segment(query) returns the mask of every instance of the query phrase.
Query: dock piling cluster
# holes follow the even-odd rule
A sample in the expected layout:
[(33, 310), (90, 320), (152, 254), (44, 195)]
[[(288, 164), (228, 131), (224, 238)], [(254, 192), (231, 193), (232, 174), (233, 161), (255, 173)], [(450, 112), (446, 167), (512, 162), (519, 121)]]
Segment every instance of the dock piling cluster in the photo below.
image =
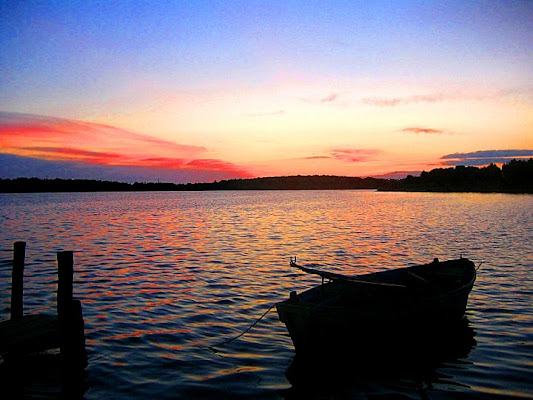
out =
[(23, 302), (23, 283), (26, 242), (14, 242), (13, 260), (10, 319), (0, 322), (0, 354), (5, 362), (13, 361), (16, 365), (18, 358), (22, 358), (30, 353), (42, 352), (56, 348), (60, 349), (60, 362), (62, 370), (69, 373), (83, 370), (88, 366), (85, 345), (85, 330), (81, 302), (73, 298), (73, 251), (67, 251), (57, 252), (58, 274), (57, 305), (57, 314), (30, 314), (24, 315)]

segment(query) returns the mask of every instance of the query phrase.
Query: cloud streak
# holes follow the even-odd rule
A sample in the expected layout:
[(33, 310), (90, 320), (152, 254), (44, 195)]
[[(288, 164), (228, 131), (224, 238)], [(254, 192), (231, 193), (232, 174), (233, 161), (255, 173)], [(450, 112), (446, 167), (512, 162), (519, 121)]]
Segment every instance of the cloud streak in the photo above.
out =
[(339, 96), (337, 93), (333, 93), (321, 99), (320, 100), (321, 103), (329, 103), (333, 102), (337, 100)]
[(357, 163), (362, 162), (369, 161), (373, 159), (384, 151), (377, 149), (344, 149), (334, 149), (331, 154), (335, 159), (344, 161), (352, 163)]
[(326, 159), (330, 159), (333, 157), (329, 156), (309, 156), (307, 157), (303, 157), (303, 159), (308, 160), (315, 160)]
[(0, 112), (0, 152), (20, 156), (43, 160), (97, 165), (111, 167), (157, 168), (176, 171), (181, 170), (191, 173), (192, 181), (197, 171), (209, 171), (226, 174), (227, 177), (251, 177), (250, 173), (233, 163), (222, 160), (202, 157), (208, 150), (203, 147), (180, 144), (128, 131), (108, 125), (26, 114)]
[(420, 103), (435, 103), (444, 101), (446, 99), (444, 95), (437, 93), (438, 94), (420, 95), (415, 95), (403, 97), (370, 97), (364, 98), (360, 101), (365, 104), (378, 107), (392, 107), (401, 106)]
[(339, 104), (339, 102), (340, 94), (334, 92), (322, 97), (306, 98), (301, 99), (306, 103), (318, 105), (325, 104), (335, 104), (333, 103)]
[(433, 135), (431, 134), (436, 134), (438, 135), (447, 133), (447, 132), (441, 129), (428, 128), (416, 126), (412, 126), (414, 127), (408, 127), (401, 129), (401, 132), (411, 133), (420, 134), (428, 134)]
[(379, 149), (363, 149), (341, 148), (337, 148), (332, 150), (328, 155), (318, 155), (303, 157), (300, 159), (309, 160), (325, 160), (329, 159), (338, 160), (351, 163), (356, 163), (370, 161), (374, 159), (379, 155), (383, 153), (383, 151)]
[(486, 165), (492, 163), (503, 163), (508, 162), (513, 159), (523, 159), (533, 157), (533, 150), (483, 150), (467, 153), (457, 153), (441, 156), (442, 164), (446, 166), (466, 165), (471, 166), (477, 166)]

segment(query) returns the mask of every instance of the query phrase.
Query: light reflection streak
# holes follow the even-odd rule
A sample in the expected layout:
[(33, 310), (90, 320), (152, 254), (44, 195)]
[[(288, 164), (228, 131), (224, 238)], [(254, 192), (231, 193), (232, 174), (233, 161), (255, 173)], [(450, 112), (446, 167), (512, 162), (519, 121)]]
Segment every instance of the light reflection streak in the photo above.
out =
[(184, 328), (182, 329), (174, 329), (154, 330), (150, 330), (145, 328), (143, 329), (135, 330), (133, 331), (115, 335), (108, 337), (107, 340), (118, 340), (134, 338), (139, 338), (147, 336), (160, 334), (173, 335), (177, 335), (185, 333), (190, 333), (192, 330)]

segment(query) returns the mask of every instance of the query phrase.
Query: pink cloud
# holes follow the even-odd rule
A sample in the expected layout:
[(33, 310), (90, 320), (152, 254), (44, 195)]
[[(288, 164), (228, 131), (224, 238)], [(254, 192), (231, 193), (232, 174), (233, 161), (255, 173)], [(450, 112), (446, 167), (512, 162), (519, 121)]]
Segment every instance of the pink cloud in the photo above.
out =
[(335, 93), (330, 93), (330, 94), (323, 97), (317, 98), (306, 98), (302, 99), (304, 102), (314, 104), (321, 104), (334, 103), (338, 102), (340, 95), (341, 94)]
[(25, 147), (67, 147), (99, 152), (113, 152), (138, 155), (154, 153), (161, 154), (195, 156), (207, 151), (204, 147), (184, 145), (140, 134), (103, 124), (32, 115), (28, 114), (0, 113), (0, 148), (6, 150), (21, 150)]
[(353, 163), (362, 162), (368, 161), (374, 158), (378, 155), (384, 151), (377, 149), (334, 149), (331, 154), (335, 158), (339, 160), (346, 161)]
[(251, 177), (255, 176), (242, 169), (232, 163), (221, 160), (215, 159), (197, 159), (191, 161), (187, 163), (187, 166), (195, 169), (206, 170), (225, 171), (229, 171), (241, 177)]
[(129, 131), (103, 124), (24, 114), (0, 112), (0, 152), (53, 161), (68, 161), (107, 166), (158, 168), (171, 170), (223, 172), (235, 177), (247, 177), (251, 176), (246, 170), (226, 161), (214, 159), (202, 159), (201, 155), (208, 151), (205, 147), (185, 145)]
[(374, 159), (379, 155), (383, 153), (383, 151), (379, 149), (361, 149), (341, 148), (337, 148), (330, 151), (329, 155), (316, 155), (299, 158), (305, 160), (339, 160), (347, 162), (354, 163), (370, 161)]
[(340, 96), (336, 93), (333, 93), (321, 99), (320, 100), (321, 103), (327, 103), (334, 102)]
[(137, 161), (144, 166), (150, 167), (154, 167), (170, 169), (179, 169), (184, 168), (187, 162), (186, 160), (179, 158), (154, 157), (149, 158), (145, 158)]

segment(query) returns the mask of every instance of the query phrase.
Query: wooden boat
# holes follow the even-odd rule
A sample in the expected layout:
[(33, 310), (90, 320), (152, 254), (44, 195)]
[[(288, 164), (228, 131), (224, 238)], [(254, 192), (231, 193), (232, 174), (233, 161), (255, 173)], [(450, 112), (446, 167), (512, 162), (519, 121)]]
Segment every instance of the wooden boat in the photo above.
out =
[(463, 319), (469, 295), (476, 278), (476, 269), (473, 262), (465, 258), (441, 262), (437, 259), (428, 264), (389, 270), (351, 277), (301, 266), (291, 259), (291, 266), (322, 277), (322, 284), (300, 293), (292, 292), (290, 298), (276, 305), (279, 318), (286, 326), (297, 352), (311, 351), (321, 347), (345, 350), (352, 348), (360, 349), (377, 344), (380, 349), (389, 350), (409, 341), (420, 341), (436, 332), (443, 334), (449, 328)]

